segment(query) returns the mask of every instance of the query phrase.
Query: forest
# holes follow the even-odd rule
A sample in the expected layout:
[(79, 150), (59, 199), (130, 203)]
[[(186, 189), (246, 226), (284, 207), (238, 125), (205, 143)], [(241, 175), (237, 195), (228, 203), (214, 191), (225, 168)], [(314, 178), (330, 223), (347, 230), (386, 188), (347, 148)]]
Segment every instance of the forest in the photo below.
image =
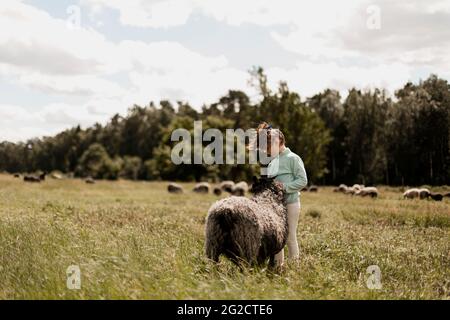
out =
[(170, 101), (151, 102), (146, 106), (133, 105), (125, 116), (116, 114), (104, 125), (96, 124), (89, 128), (73, 127), (51, 137), (35, 138), (20, 143), (0, 142), (0, 170), (12, 173), (57, 171), (75, 177), (91, 176), (96, 179), (167, 180), (191, 181), (248, 180), (259, 171), (253, 165), (228, 165), (184, 164), (176, 166), (171, 162), (170, 155), (173, 144), (170, 140), (171, 132), (178, 128), (193, 130), (194, 120), (203, 120), (203, 129), (216, 128), (224, 132), (228, 128), (254, 129), (260, 122), (265, 121), (282, 130), (286, 138), (287, 146), (302, 157), (311, 183), (324, 185), (349, 184), (353, 183), (395, 185), (450, 185), (450, 84), (434, 74), (416, 84), (408, 82), (391, 97), (382, 89), (350, 89), (344, 100), (337, 90), (327, 89), (311, 97), (301, 97), (299, 93), (290, 90), (287, 83), (281, 81), (275, 91), (268, 87), (267, 77), (261, 67), (250, 70), (250, 83), (259, 91), (259, 99), (254, 103), (244, 91), (230, 90), (216, 102), (197, 108), (184, 101), (173, 105)]

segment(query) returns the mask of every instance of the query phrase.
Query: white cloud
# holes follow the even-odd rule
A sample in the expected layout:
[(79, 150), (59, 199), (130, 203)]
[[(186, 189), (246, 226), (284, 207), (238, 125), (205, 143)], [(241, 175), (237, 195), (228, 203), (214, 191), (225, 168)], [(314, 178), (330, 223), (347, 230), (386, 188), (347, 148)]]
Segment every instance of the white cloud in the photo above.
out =
[[(399, 88), (412, 79), (412, 72), (411, 68), (399, 63), (384, 65), (379, 65), (368, 67), (359, 67), (355, 66), (349, 67), (344, 67), (334, 62), (322, 63), (314, 63), (305, 61), (297, 63), (296, 67), (288, 70), (279, 68), (272, 68), (267, 70), (270, 87), (275, 87), (279, 81), (286, 81), (291, 89), (300, 93), (303, 98), (311, 96), (318, 93), (326, 88), (332, 88), (340, 91), (342, 96), (346, 96), (347, 90), (354, 87), (361, 89), (385, 88), (392, 94)], [(389, 77), (385, 76), (389, 73)]]
[[(307, 2), (295, 0), (248, 0), (244, 1), (238, 0), (182, 0), (154, 1), (134, 0), (125, 2), (118, 0), (82, 0), (84, 4), (95, 8), (108, 7), (119, 11), (122, 24), (128, 25), (153, 28), (184, 25), (192, 13), (197, 12), (233, 26), (240, 26), (244, 24), (254, 24), (259, 26), (270, 27), (279, 25), (290, 26), (292, 30), (287, 34), (272, 32), (273, 38), (285, 49), (299, 54), (309, 59), (323, 58), (328, 59), (345, 58), (350, 59), (362, 56), (374, 63), (393, 63), (398, 61), (408, 64), (419, 64), (443, 68), (450, 67), (449, 53), (450, 47), (450, 1), (446, 0), (415, 1), (405, 0), (396, 1), (380, 0), (336, 1), (332, 0), (317, 0), (313, 2)], [(371, 6), (377, 6), (381, 11), (381, 30), (370, 30), (367, 26), (367, 21), (372, 13), (366, 10)], [(158, 8), (170, 8), (165, 11)]]
[(209, 70), (200, 70), (197, 72), (169, 72), (165, 74), (132, 72), (130, 76), (131, 79), (138, 89), (132, 94), (139, 102), (148, 101), (148, 97), (159, 97), (156, 100), (171, 96), (173, 100), (187, 101), (196, 107), (200, 107), (204, 103), (211, 103), (221, 96), (227, 93), (228, 89), (244, 89), (247, 85), (248, 73), (233, 69), (221, 69), (211, 73)]
[(0, 76), (15, 84), (23, 85), (48, 94), (58, 94), (87, 96), (98, 95), (117, 95), (122, 92), (120, 86), (101, 77), (110, 75), (130, 67), (129, 62), (123, 52), (117, 49), (116, 45), (106, 40), (102, 34), (90, 29), (70, 30), (64, 20), (54, 18), (44, 11), (17, 1), (5, 1), (0, 2), (0, 18), (2, 22), (2, 28), (0, 28)]
[(81, 28), (73, 30), (67, 27), (67, 21), (53, 18), (46, 12), (20, 2), (7, 0), (0, 3), (0, 18), (2, 22), (2, 28), (0, 28), (0, 61), (20, 68), (26, 71), (33, 71), (50, 74), (66, 75), (83, 74), (101, 74), (114, 72), (125, 67), (126, 61), (120, 52), (116, 50), (114, 44), (107, 41), (103, 35), (91, 29)]
[(121, 24), (142, 27), (164, 27), (164, 28), (182, 25), (186, 23), (194, 8), (192, 0), (168, 0), (164, 1), (158, 0), (130, 0), (126, 1), (116, 0), (81, 0), (81, 4), (90, 6), (94, 17), (105, 7), (111, 8), (119, 11)]
[[(264, 26), (298, 24), (312, 24), (314, 28), (328, 25), (344, 18), (351, 9), (359, 4), (369, 0), (361, 0), (349, 2), (338, 2), (330, 0), (317, 0), (312, 3), (295, 0), (281, 0), (277, 1), (267, 0), (229, 0), (225, 1), (221, 0), (131, 0), (127, 1), (115, 0), (80, 0), (81, 4), (90, 8), (93, 15), (98, 14), (104, 8), (118, 10), (120, 17), (120, 22), (124, 25), (141, 27), (164, 28), (183, 25), (188, 21), (189, 16), (197, 12), (223, 22), (236, 26), (246, 23), (250, 23)], [(324, 23), (318, 24), (317, 17)]]
[(135, 41), (122, 41), (119, 48), (124, 52), (128, 52), (129, 58), (135, 70), (141, 70), (142, 72), (151, 71), (163, 73), (168, 72), (184, 72), (188, 71), (193, 72), (197, 71), (202, 72), (206, 70), (212, 71), (227, 67), (227, 59), (223, 56), (209, 58), (194, 52), (175, 42), (161, 42), (147, 43)]
[(84, 96), (100, 95), (106, 97), (119, 97), (125, 93), (125, 89), (113, 82), (109, 81), (93, 76), (79, 76), (65, 77), (44, 75), (36, 73), (26, 74), (22, 75), (18, 78), (17, 83), (24, 85), (49, 94)]
[[(83, 96), (91, 100), (114, 99), (127, 102), (128, 106), (134, 103), (147, 103), (151, 100), (166, 99), (185, 99), (195, 96), (197, 102), (208, 102), (216, 94), (226, 92), (225, 88), (236, 87), (243, 88), (243, 78), (246, 73), (229, 68), (227, 59), (222, 55), (214, 57), (207, 57), (186, 48), (179, 43), (165, 41), (148, 43), (141, 41), (124, 41), (117, 43), (110, 42), (101, 34), (89, 28), (74, 30), (67, 28), (66, 21), (52, 17), (44, 11), (16, 1), (8, 1), (0, 5), (0, 16), (5, 27), (0, 30), (0, 74), (14, 84), (23, 85), (50, 95), (60, 95)], [(130, 78), (131, 87), (125, 87), (113, 81), (111, 76), (121, 73), (122, 79)], [(206, 87), (210, 88), (212, 92), (205, 92)], [(98, 4), (93, 7), (99, 11)]]
[[(83, 105), (79, 106), (62, 103), (53, 103), (30, 112), (25, 106), (0, 104), (0, 141), (5, 140), (15, 142), (21, 141), (26, 138), (39, 137), (56, 134), (68, 128), (78, 125), (85, 127), (93, 124), (96, 122), (105, 122), (111, 115), (96, 114), (89, 108), (90, 104)], [(123, 112), (124, 108), (119, 111)]]

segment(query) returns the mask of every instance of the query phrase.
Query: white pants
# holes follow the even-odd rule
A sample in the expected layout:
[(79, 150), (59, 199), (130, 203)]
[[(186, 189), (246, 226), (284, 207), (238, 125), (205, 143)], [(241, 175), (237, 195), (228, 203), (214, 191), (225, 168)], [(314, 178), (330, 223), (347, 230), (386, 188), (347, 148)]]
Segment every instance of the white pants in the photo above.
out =
[[(300, 201), (288, 204), (287, 207), (288, 229), (288, 238), (287, 242), (288, 252), (288, 256), (290, 260), (295, 260), (299, 258), (299, 247), (297, 239), (297, 227), (299, 219), (300, 209)], [(284, 249), (279, 252), (279, 253), (275, 255), (275, 259), (276, 265), (281, 266), (284, 262)]]

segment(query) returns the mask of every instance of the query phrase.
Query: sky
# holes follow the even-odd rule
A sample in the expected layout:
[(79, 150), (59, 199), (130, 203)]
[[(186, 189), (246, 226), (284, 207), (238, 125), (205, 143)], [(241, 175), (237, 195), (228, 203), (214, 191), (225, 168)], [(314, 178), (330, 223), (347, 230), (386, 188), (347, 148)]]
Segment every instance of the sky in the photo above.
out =
[(145, 106), (151, 101), (187, 101), (197, 109), (216, 100), (230, 89), (244, 90), (253, 98), (257, 95), (249, 85), (249, 70), (254, 66), (261, 66), (265, 69), (271, 88), (275, 89), (280, 80), (287, 81), (290, 88), (305, 98), (328, 88), (339, 90), (344, 97), (351, 87), (363, 89), (385, 88), (391, 95), (408, 81), (418, 82), (433, 73), (450, 81), (450, 0), (364, 0), (346, 1), (324, 0), (307, 1), (299, 0), (117, 0), (1, 0), (0, 5), (0, 139), (14, 142), (53, 134), (79, 124), (84, 128), (97, 122), (104, 123), (117, 112), (124, 115), (133, 104)]

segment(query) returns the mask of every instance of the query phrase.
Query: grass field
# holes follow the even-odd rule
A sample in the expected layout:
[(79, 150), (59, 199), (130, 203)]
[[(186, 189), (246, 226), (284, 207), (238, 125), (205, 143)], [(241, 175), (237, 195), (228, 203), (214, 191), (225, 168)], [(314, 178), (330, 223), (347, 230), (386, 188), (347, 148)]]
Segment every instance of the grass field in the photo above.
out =
[[(241, 272), (224, 258), (216, 268), (203, 255), (205, 217), (209, 206), (218, 198), (213, 195), (198, 195), (188, 192), (183, 195), (169, 195), (166, 190), (166, 183), (130, 182), (100, 182), (90, 186), (79, 180), (49, 180), (41, 184), (24, 184), (21, 180), (0, 174), (0, 298), (5, 299), (265, 299), (450, 299), (450, 201), (402, 200), (400, 189), (380, 188), (381, 195), (378, 200), (359, 198), (333, 193), (330, 188), (322, 188), (317, 194), (303, 193), (301, 216), (298, 233), (301, 249), (301, 263), (297, 266), (288, 264), (282, 273), (276, 274), (264, 269), (247, 269)], [(366, 285), (366, 268), (371, 265), (378, 265), (382, 273), (382, 290), (369, 290)], [(69, 290), (66, 286), (66, 270), (69, 265), (78, 265), (81, 270), (81, 290)], [(186, 183), (186, 188), (190, 191), (192, 185)]]

